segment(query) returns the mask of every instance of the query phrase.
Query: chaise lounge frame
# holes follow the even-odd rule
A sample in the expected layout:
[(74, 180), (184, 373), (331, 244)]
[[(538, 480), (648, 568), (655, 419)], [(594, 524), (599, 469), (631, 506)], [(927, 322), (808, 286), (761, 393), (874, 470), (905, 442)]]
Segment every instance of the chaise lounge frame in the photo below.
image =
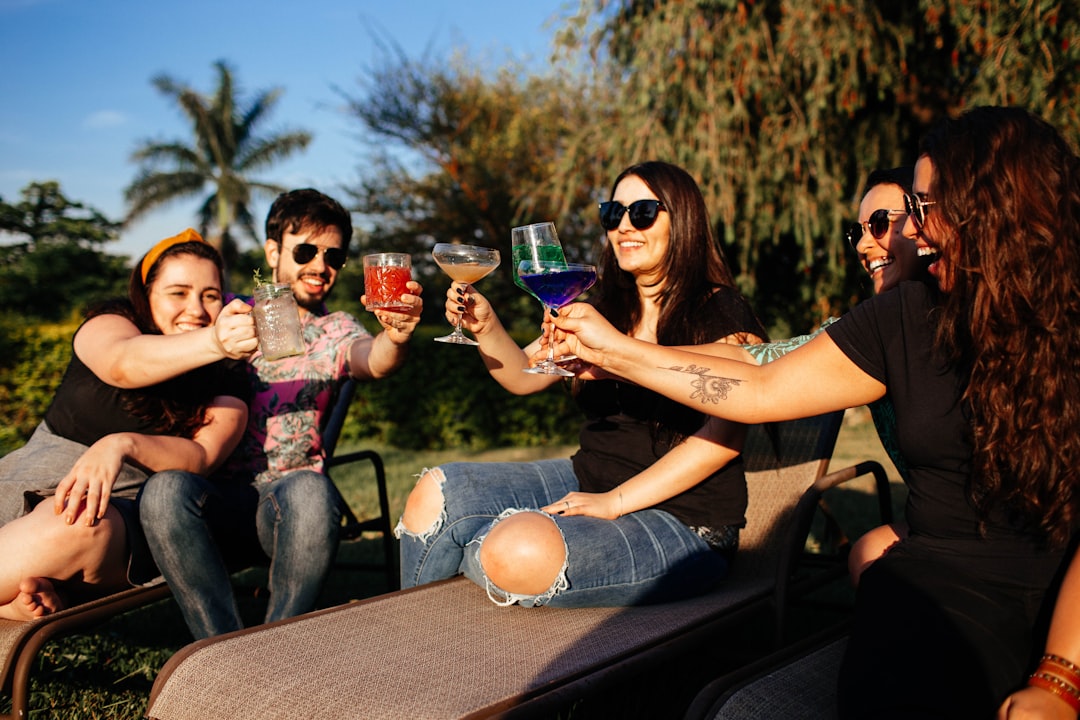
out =
[[(158, 673), (146, 713), (151, 720), (199, 720), (208, 716), (276, 718), (439, 718), (532, 717), (553, 711), (641, 669), (655, 666), (709, 638), (751, 612), (773, 611), (776, 642), (782, 642), (788, 597), (802, 589), (795, 576), (820, 494), (840, 477), (871, 473), (879, 491), (888, 494), (888, 480), (881, 465), (871, 461), (826, 475), (843, 413), (838, 412), (766, 428), (750, 428), (744, 453), (749, 493), (747, 520), (736, 564), (722, 587), (702, 597), (675, 603), (641, 607), (575, 609), (499, 607), (489, 601), (483, 590), (461, 576), (190, 644), (172, 657)], [(810, 582), (841, 575), (846, 568), (841, 557), (831, 567), (813, 575)], [(882, 500), (883, 521), (891, 521), (891, 505)]]

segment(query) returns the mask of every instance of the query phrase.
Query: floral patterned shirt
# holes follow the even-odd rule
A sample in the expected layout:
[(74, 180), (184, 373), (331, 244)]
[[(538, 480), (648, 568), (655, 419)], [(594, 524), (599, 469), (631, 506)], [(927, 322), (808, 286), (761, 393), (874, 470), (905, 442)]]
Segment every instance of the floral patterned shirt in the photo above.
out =
[(323, 471), (325, 457), (321, 434), (341, 385), (349, 376), (349, 350), (354, 340), (372, 336), (355, 317), (343, 312), (327, 314), (306, 313), (302, 318), (303, 334), (307, 349), (305, 354), (272, 361), (265, 360), (260, 352), (255, 353), (248, 364), (248, 372), (254, 388), (246, 432), (240, 444), (221, 472), (227, 476), (270, 482), (288, 473), (299, 470)]

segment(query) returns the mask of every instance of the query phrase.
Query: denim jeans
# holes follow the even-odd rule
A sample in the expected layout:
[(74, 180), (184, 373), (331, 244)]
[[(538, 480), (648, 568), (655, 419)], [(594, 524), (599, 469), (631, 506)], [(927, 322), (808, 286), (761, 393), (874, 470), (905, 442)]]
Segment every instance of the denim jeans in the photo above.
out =
[(154, 559), (176, 597), (191, 633), (199, 639), (243, 628), (230, 580), (230, 570), (269, 557), (269, 599), (265, 622), (279, 620), (312, 610), (337, 550), (341, 515), (338, 496), (328, 477), (310, 470), (296, 471), (270, 483), (217, 483), (192, 473), (172, 470), (153, 474), (145, 484), (139, 498), (140, 519)]
[(534, 511), (580, 488), (570, 460), (561, 459), (518, 463), (449, 463), (433, 470), (443, 474), (444, 509), (440, 518), (421, 534), (407, 531), (400, 522), (395, 533), (401, 541), (401, 587), (409, 587), (464, 573), (500, 604), (518, 603), (524, 606), (590, 607), (621, 606), (671, 601), (700, 594), (714, 587), (727, 573), (727, 561), (694, 532), (666, 511), (645, 509), (611, 520), (581, 516), (551, 516), (563, 536), (567, 552), (566, 565), (559, 578), (547, 592), (533, 596), (510, 595), (494, 587), (485, 576), (479, 561), (479, 547), (492, 526), (506, 515), (519, 511)]

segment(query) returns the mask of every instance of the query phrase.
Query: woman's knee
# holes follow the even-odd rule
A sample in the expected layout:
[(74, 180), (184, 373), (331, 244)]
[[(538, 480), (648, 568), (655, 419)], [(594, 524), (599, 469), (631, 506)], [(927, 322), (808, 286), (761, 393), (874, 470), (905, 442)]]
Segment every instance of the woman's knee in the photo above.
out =
[(110, 506), (103, 517), (91, 526), (79, 521), (69, 526), (62, 515), (56, 515), (48, 503), (42, 502), (18, 524), (11, 523), (11, 529), (20, 533), (36, 546), (46, 550), (47, 562), (58, 567), (72, 564), (81, 566), (90, 559), (104, 557), (115, 554), (117, 550), (122, 551), (126, 543), (125, 525), (122, 517), (116, 509)]
[(445, 476), (440, 468), (436, 467), (424, 471), (409, 495), (402, 515), (399, 530), (415, 534), (422, 534), (432, 529), (443, 515), (445, 505), (443, 491)]
[(906, 533), (903, 526), (895, 525), (884, 525), (873, 529), (867, 532), (852, 545), (848, 558), (848, 567), (852, 585), (857, 587), (862, 574), (868, 567), (885, 554), (897, 543), (905, 537)]
[(504, 592), (516, 595), (540, 595), (549, 592), (564, 571), (567, 559), (565, 542), (561, 532), (552, 518), (540, 512), (523, 511), (512, 514), (498, 521), (484, 538), (479, 549), (479, 560), (484, 573), (491, 583)]

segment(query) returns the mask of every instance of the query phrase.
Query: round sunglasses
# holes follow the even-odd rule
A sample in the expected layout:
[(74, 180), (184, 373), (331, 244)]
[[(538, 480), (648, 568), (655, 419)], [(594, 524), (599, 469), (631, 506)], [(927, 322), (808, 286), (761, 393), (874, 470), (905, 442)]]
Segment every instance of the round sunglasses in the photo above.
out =
[(926, 222), (926, 208), (936, 204), (936, 201), (925, 200), (917, 195), (911, 194), (905, 194), (904, 199), (905, 210), (911, 216), (917, 230), (921, 230), (924, 226)]
[(868, 231), (875, 240), (881, 240), (888, 231), (894, 218), (907, 215), (909, 211), (903, 210), (878, 209), (871, 213), (866, 223), (859, 222), (851, 225), (845, 232), (845, 236), (849, 245), (857, 251), (857, 246), (861, 239), (864, 231)]
[(307, 243), (299, 243), (291, 249), (293, 259), (296, 263), (301, 265), (306, 264), (312, 261), (321, 250), (325, 264), (335, 270), (339, 270), (345, 265), (347, 257), (346, 251), (341, 248), (321, 248), (313, 244)]
[(627, 207), (616, 201), (600, 202), (599, 207), (600, 224), (607, 231), (616, 229), (619, 225), (624, 214), (628, 213), (631, 224), (638, 230), (645, 230), (654, 224), (661, 210), (665, 209), (661, 201), (650, 199), (644, 199), (633, 202)]

